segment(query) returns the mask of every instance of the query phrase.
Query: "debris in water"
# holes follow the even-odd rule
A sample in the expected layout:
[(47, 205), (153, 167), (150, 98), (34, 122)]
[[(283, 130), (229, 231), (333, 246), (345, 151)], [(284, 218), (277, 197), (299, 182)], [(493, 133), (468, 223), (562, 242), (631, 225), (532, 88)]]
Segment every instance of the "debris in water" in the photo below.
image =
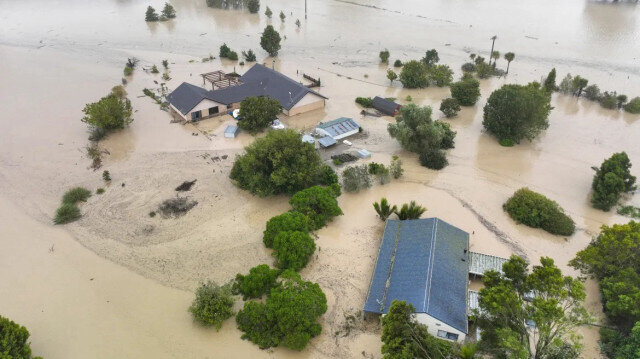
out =
[(194, 181), (184, 181), (182, 184), (175, 188), (175, 191), (190, 191), (190, 190), (197, 180), (197, 179), (192, 180)]

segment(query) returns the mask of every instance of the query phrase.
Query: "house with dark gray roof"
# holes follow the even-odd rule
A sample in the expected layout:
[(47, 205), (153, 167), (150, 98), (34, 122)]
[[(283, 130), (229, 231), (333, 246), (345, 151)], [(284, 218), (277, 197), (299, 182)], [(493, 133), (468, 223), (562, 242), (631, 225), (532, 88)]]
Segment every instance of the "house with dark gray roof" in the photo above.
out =
[(174, 112), (187, 121), (197, 120), (223, 114), (230, 110), (239, 108), (240, 102), (248, 97), (266, 96), (278, 101), (285, 115), (291, 116), (324, 107), (327, 97), (278, 72), (260, 64), (256, 64), (243, 75), (238, 80), (227, 87), (209, 90), (184, 82), (167, 96), (170, 107)]
[(378, 96), (377, 96), (372, 99), (372, 107), (384, 114), (390, 116), (396, 116), (401, 106), (395, 102)]
[(364, 307), (364, 313), (386, 314), (393, 300), (405, 301), (413, 305), (416, 311), (416, 320), (427, 326), (429, 333), (439, 338), (462, 342), (468, 333), (467, 297), (468, 299), (469, 239), (468, 233), (437, 218), (427, 218), (412, 220), (387, 220), (374, 272)]

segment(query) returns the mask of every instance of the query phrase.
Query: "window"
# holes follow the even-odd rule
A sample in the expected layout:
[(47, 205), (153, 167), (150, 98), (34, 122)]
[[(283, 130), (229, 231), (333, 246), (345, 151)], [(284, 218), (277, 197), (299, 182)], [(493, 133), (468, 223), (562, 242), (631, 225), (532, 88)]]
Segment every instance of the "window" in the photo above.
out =
[(448, 340), (457, 341), (458, 339), (458, 334), (452, 333), (442, 330), (438, 330), (437, 335), (438, 337), (443, 338)]
[(202, 118), (202, 112), (200, 111), (196, 111), (191, 113), (191, 117), (192, 121), (197, 121)]
[(214, 107), (209, 108), (209, 115), (213, 115), (218, 113), (219, 112), (219, 108), (216, 106)]

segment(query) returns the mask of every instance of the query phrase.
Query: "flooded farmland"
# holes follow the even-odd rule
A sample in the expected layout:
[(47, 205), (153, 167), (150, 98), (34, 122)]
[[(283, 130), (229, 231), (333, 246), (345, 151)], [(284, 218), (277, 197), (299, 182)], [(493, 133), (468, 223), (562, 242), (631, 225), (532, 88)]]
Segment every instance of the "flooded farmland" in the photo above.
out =
[[(553, 95), (549, 128), (535, 140), (507, 149), (482, 130), (482, 109), (490, 92), (504, 84), (538, 81), (554, 66), (560, 79), (567, 73), (582, 75), (603, 89), (640, 97), (640, 7), (635, 4), (571, 0), (509, 1), (309, 0), (306, 20), (303, 0), (262, 1), (261, 13), (207, 8), (204, 0), (172, 0), (179, 17), (167, 22), (145, 23), (142, 17), (148, 4), (159, 8), (165, 1), (111, 0), (84, 1), (0, 0), (0, 145), (0, 313), (30, 328), (33, 352), (46, 358), (173, 358), (280, 357), (310, 358), (381, 357), (378, 328), (362, 322), (346, 336), (337, 335), (348, 316), (362, 309), (384, 224), (376, 218), (370, 203), (384, 196), (392, 202), (416, 200), (428, 208), (426, 216), (438, 216), (471, 233), (470, 249), (501, 256), (517, 253), (535, 263), (540, 256), (550, 256), (570, 274), (567, 262), (590, 241), (601, 225), (628, 221), (623, 217), (591, 208), (588, 198), (594, 166), (615, 152), (626, 151), (640, 174), (640, 116), (604, 109), (595, 103), (559, 94)], [(371, 150), (373, 161), (387, 163), (393, 154), (403, 158), (406, 174), (399, 180), (338, 199), (345, 214), (317, 233), (317, 254), (301, 273), (307, 279), (318, 282), (327, 295), (329, 310), (321, 319), (324, 332), (301, 353), (280, 349), (263, 351), (241, 337), (232, 319), (218, 332), (194, 325), (187, 310), (197, 284), (210, 278), (222, 284), (255, 265), (273, 260), (261, 240), (265, 220), (288, 209), (287, 197), (260, 199), (234, 187), (228, 177), (234, 158), (253, 138), (245, 134), (231, 141), (221, 134), (230, 117), (202, 121), (196, 125), (171, 123), (171, 117), (141, 92), (145, 88), (157, 88), (160, 76), (137, 70), (126, 86), (134, 110), (132, 126), (101, 141), (103, 165), (113, 176), (112, 184), (81, 207), (83, 219), (63, 227), (51, 226), (52, 216), (65, 189), (79, 185), (94, 189), (102, 185), (101, 172), (89, 169), (87, 127), (81, 122), (83, 106), (100, 98), (121, 81), (125, 59), (136, 56), (142, 68), (170, 60), (169, 91), (184, 81), (202, 86), (201, 73), (216, 70), (244, 72), (249, 67), (226, 61), (201, 62), (225, 43), (237, 51), (254, 49), (259, 61), (301, 81), (303, 72), (322, 79), (321, 93), (329, 98), (325, 109), (283, 119), (291, 127), (307, 131), (318, 122), (345, 116), (355, 118), (366, 131), (353, 145)], [(404, 151), (386, 132), (392, 118), (360, 117), (355, 96), (412, 97), (414, 103), (436, 107), (449, 93), (448, 88), (404, 89), (386, 80), (386, 66), (379, 65), (378, 52), (387, 47), (393, 60), (421, 58), (428, 49), (437, 48), (441, 62), (452, 67), (458, 76), (470, 53), (488, 56), (492, 36), (497, 35), (496, 50), (517, 54), (507, 77), (481, 80), (481, 99), (449, 122), (457, 134), (455, 148), (449, 151), (449, 166), (438, 172), (419, 166), (416, 155)], [(526, 186), (555, 199), (574, 219), (579, 230), (568, 239), (515, 224), (500, 208), (513, 191)], [(184, 180), (199, 179), (191, 194), (200, 204), (181, 219), (161, 220), (147, 215)], [(285, 37), (278, 59), (269, 58), (259, 45), (260, 32), (270, 22)], [(584, 358), (598, 358), (597, 330), (584, 328)], [(587, 306), (596, 317), (601, 317), (597, 285), (588, 281)], [(287, 14), (287, 21), (268, 20), (262, 13), (265, 5)]]

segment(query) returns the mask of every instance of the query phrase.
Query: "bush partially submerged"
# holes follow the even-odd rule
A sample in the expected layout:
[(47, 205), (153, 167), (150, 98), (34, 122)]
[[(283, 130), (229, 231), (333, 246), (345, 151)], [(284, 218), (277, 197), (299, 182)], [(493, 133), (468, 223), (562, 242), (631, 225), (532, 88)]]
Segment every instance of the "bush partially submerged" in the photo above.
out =
[(419, 154), (419, 161), (421, 165), (431, 169), (438, 170), (442, 169), (448, 165), (448, 161), (446, 155), (444, 151), (437, 149), (429, 149)]
[(331, 221), (333, 217), (343, 214), (336, 199), (338, 195), (333, 188), (314, 186), (295, 193), (291, 198), (289, 202), (293, 211), (299, 212), (307, 216), (310, 221), (310, 229), (315, 230), (324, 227), (328, 221)]
[(368, 168), (366, 164), (361, 165), (349, 167), (344, 170), (342, 176), (342, 187), (345, 191), (350, 192), (357, 192), (363, 189), (371, 187), (371, 179), (368, 172)]
[(62, 202), (70, 204), (75, 204), (79, 202), (86, 202), (89, 197), (91, 197), (91, 191), (87, 189), (80, 187), (76, 187), (69, 190), (63, 195)]
[(575, 230), (575, 224), (573, 220), (565, 214), (563, 209), (555, 202), (540, 194), (526, 188), (522, 188), (514, 193), (514, 195), (503, 205), (503, 209), (516, 221), (534, 228), (540, 228), (552, 234), (568, 236), (572, 235)]
[(456, 99), (452, 98), (447, 98), (442, 100), (441, 104), (439, 109), (444, 113), (447, 118), (451, 118), (457, 116), (457, 115), (460, 110), (460, 105)]
[(72, 203), (63, 203), (56, 211), (54, 219), (54, 224), (65, 224), (76, 220), (80, 218), (81, 214), (79, 209), (76, 204)]
[[(32, 351), (28, 340), (30, 335), (26, 328), (4, 317), (0, 316), (0, 358), (5, 359), (32, 359)], [(33, 359), (40, 359), (42, 358), (36, 357)]]
[(305, 267), (315, 250), (315, 243), (313, 239), (308, 233), (299, 231), (285, 231), (277, 234), (273, 242), (274, 256), (277, 260), (277, 267), (281, 269), (291, 269), (297, 271)]
[(189, 200), (188, 197), (179, 197), (175, 198), (168, 199), (162, 202), (158, 209), (162, 216), (166, 218), (171, 216), (176, 217), (182, 216), (198, 204), (198, 202), (194, 200)]
[(309, 218), (305, 215), (299, 212), (294, 211), (292, 212), (286, 212), (280, 215), (273, 217), (267, 221), (265, 230), (263, 233), (263, 242), (267, 248), (272, 248), (274, 239), (278, 233), (285, 231), (301, 231), (305, 232), (309, 230), (311, 226)]
[(194, 320), (205, 326), (213, 326), (218, 330), (221, 328), (223, 321), (233, 316), (234, 313), (233, 308), (234, 301), (230, 284), (219, 286), (211, 280), (196, 289), (196, 297), (189, 309), (193, 316)]
[(237, 274), (232, 287), (233, 294), (243, 294), (243, 301), (252, 298), (259, 298), (270, 291), (270, 289), (276, 286), (277, 278), (280, 272), (276, 269), (272, 269), (266, 264), (261, 264), (250, 269), (248, 275)]
[(370, 108), (373, 107), (372, 103), (372, 99), (369, 97), (356, 97), (355, 102), (360, 105), (366, 108)]

